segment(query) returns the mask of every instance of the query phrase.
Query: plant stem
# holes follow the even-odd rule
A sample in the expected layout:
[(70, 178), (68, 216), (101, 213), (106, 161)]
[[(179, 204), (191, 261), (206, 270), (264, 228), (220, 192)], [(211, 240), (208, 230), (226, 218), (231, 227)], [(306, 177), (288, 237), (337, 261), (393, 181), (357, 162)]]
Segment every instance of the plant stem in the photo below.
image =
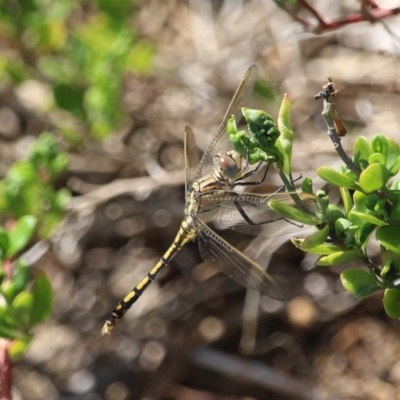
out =
[(12, 388), (12, 364), (8, 354), (8, 349), (12, 343), (8, 340), (2, 339), (0, 341), (0, 400), (11, 400), (12, 398), (11, 392)]
[(297, 193), (293, 183), (293, 180), (291, 176), (288, 178), (287, 176), (281, 168), (276, 168), (279, 175), (288, 193), (289, 194), (296, 205), (298, 207), (302, 210), (306, 212), (310, 213), (310, 211), (305, 205)]
[(350, 157), (348, 157), (341, 144), (341, 141), (336, 131), (334, 123), (333, 117), (335, 110), (335, 103), (332, 103), (325, 99), (323, 101), (323, 109), (322, 114), (326, 121), (328, 128), (328, 134), (333, 144), (336, 151), (347, 167), (347, 168), (353, 172), (358, 176), (360, 175), (360, 171), (354, 163)]

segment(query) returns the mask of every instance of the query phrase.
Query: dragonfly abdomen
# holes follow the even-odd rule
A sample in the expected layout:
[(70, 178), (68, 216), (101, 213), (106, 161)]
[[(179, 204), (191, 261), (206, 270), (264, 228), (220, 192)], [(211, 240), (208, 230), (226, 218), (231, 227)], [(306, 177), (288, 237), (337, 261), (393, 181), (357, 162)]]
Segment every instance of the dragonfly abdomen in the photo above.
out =
[(112, 330), (114, 326), (125, 314), (139, 298), (148, 287), (157, 277), (160, 272), (170, 263), (172, 259), (186, 243), (195, 239), (196, 233), (189, 220), (185, 219), (182, 223), (173, 243), (152, 269), (118, 304), (109, 315), (102, 329), (102, 335), (108, 334)]

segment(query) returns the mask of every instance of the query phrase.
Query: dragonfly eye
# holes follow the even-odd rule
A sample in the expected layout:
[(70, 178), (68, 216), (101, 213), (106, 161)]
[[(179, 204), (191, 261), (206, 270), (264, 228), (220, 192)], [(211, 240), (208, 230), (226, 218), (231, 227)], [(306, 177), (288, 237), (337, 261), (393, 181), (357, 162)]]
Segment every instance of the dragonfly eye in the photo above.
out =
[(236, 178), (240, 170), (241, 165), (241, 161), (240, 156), (235, 152), (230, 152), (223, 154), (218, 154), (216, 157), (216, 162), (219, 166), (223, 174), (229, 178), (232, 179)]

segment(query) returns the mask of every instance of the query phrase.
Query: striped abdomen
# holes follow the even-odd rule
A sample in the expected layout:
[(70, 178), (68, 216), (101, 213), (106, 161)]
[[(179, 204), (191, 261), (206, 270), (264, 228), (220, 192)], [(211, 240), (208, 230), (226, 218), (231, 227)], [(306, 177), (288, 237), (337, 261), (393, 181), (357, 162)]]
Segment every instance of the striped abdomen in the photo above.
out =
[(153, 268), (118, 304), (109, 315), (102, 329), (102, 335), (107, 334), (111, 331), (118, 320), (120, 320), (131, 307), (139, 298), (147, 288), (156, 278), (163, 268), (169, 264), (172, 259), (186, 243), (195, 239), (196, 233), (190, 222), (190, 218), (186, 218), (182, 223), (173, 243)]

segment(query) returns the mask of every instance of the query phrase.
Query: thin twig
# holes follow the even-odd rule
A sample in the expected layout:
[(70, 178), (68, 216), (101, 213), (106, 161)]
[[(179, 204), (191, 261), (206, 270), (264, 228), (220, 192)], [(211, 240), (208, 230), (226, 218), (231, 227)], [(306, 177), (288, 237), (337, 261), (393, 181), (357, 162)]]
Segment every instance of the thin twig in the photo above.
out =
[(202, 367), (227, 376), (236, 382), (245, 382), (252, 385), (299, 400), (319, 400), (323, 398), (327, 400), (339, 400), (339, 397), (332, 397), (311, 385), (307, 385), (297, 379), (282, 372), (276, 370), (258, 361), (251, 361), (222, 352), (218, 350), (203, 347), (193, 351), (190, 355), (191, 361)]
[(346, 153), (341, 144), (341, 141), (336, 131), (334, 122), (333, 117), (335, 110), (335, 103), (330, 102), (328, 99), (323, 99), (323, 109), (322, 114), (326, 121), (328, 127), (328, 131), (327, 133), (331, 140), (333, 144), (336, 151), (347, 167), (347, 168), (353, 172), (358, 176), (360, 175), (360, 171), (349, 156)]

